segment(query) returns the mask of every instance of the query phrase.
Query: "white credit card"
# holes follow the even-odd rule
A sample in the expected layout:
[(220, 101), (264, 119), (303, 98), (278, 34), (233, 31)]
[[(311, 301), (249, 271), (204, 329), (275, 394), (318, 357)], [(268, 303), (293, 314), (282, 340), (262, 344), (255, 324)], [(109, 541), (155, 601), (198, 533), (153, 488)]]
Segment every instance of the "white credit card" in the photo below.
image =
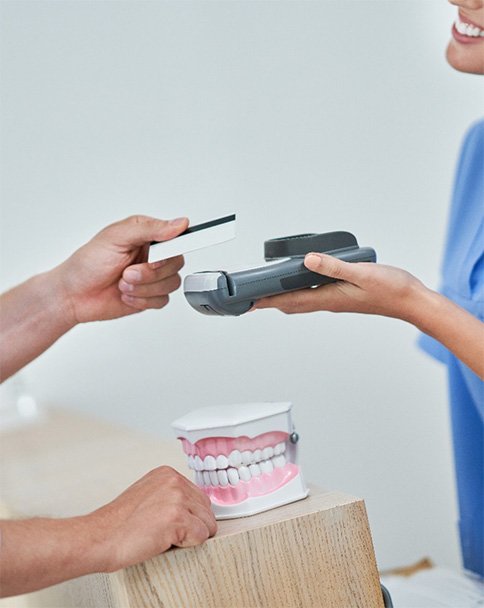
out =
[(236, 214), (231, 215), (219, 218), (189, 227), (182, 233), (171, 240), (151, 243), (149, 251), (149, 256), (148, 261), (152, 262), (173, 257), (178, 255), (182, 255), (192, 251), (221, 243), (235, 238), (235, 230)]

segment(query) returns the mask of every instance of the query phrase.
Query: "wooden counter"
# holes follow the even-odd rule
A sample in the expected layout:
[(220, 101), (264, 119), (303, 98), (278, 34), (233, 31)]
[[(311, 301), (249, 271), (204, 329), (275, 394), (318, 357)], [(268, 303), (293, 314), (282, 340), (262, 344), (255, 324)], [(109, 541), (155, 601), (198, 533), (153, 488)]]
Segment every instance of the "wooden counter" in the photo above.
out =
[[(111, 574), (99, 574), (82, 577), (37, 593), (5, 600), (0, 605), (4, 607), (87, 608), (280, 608), (284, 607), (375, 608), (383, 606), (378, 575), (364, 501), (337, 491), (325, 491), (313, 487), (307, 499), (247, 518), (220, 521), (218, 534), (199, 547), (183, 549), (176, 548), (139, 565)], [(68, 516), (85, 513), (111, 500), (133, 482), (155, 466), (167, 464), (188, 475), (186, 460), (176, 440), (161, 440), (66, 410), (48, 410), (43, 421), (0, 434), (2, 465), (0, 480), (1, 499), (9, 516)]]

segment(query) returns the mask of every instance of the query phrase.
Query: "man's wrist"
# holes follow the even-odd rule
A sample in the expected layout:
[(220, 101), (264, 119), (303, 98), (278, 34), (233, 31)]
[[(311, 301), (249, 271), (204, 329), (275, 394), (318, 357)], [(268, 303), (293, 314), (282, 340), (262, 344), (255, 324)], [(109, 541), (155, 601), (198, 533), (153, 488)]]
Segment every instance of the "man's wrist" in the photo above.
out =
[(45, 299), (45, 308), (53, 315), (57, 318), (59, 323), (62, 327), (63, 333), (73, 328), (78, 322), (76, 318), (74, 306), (62, 279), (62, 274), (61, 265), (33, 278), (41, 281), (41, 285), (38, 290)]
[(74, 518), (73, 517), (82, 532), (83, 536), (81, 549), (83, 568), (86, 574), (112, 571), (105, 527), (96, 515), (97, 511), (92, 513)]
[(92, 572), (101, 572), (106, 573), (118, 570), (123, 566), (117, 560), (118, 553), (117, 547), (113, 542), (113, 531), (117, 528), (115, 514), (110, 507), (112, 505), (106, 505), (86, 515), (77, 518), (85, 529), (86, 544), (85, 547), (85, 559)]

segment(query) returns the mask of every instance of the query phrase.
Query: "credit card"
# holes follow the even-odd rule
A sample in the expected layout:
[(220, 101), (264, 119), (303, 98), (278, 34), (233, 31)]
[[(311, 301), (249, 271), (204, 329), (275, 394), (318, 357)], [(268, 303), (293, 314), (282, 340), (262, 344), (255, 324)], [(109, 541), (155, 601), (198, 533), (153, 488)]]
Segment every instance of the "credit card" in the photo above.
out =
[(222, 243), (235, 238), (235, 231), (236, 213), (192, 226), (190, 226), (182, 233), (171, 240), (159, 242), (151, 242), (148, 261), (152, 262), (188, 253), (195, 250)]

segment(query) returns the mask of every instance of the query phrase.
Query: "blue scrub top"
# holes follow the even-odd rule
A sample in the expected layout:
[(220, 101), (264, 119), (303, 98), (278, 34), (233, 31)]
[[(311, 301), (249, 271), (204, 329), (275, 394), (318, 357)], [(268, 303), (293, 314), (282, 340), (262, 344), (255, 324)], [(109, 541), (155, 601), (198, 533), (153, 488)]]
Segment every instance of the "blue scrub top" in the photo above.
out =
[[(422, 335), (418, 343), (424, 350), (447, 365), (457, 487), (459, 507), (459, 528), (464, 567), (484, 577), (484, 382), (442, 345), (428, 336)], [(473, 125), (465, 137), (458, 165), (454, 188), (443, 264), (441, 293), (484, 322), (484, 119)]]

